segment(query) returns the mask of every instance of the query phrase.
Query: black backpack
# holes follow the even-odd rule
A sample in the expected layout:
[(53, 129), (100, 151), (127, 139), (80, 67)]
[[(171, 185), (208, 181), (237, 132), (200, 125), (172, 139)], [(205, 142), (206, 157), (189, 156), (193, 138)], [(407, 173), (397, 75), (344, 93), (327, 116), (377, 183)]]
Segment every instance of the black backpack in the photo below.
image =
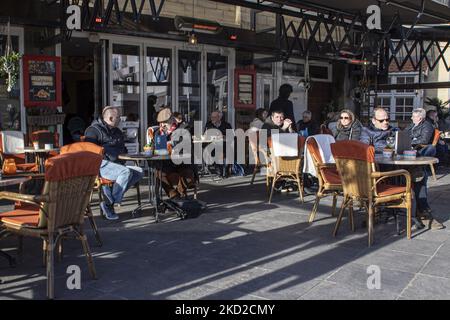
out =
[(183, 219), (195, 218), (199, 216), (206, 207), (206, 204), (198, 200), (194, 199), (181, 199), (179, 200), (167, 200), (166, 203), (170, 209), (176, 211), (180, 218)]

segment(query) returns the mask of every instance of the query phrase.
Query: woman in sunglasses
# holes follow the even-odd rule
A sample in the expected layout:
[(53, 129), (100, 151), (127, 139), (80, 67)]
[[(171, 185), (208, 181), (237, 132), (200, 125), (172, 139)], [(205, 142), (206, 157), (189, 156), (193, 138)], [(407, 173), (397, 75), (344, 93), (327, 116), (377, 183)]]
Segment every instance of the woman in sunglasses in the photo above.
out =
[(334, 132), (334, 136), (336, 141), (345, 140), (359, 140), (361, 133), (362, 129), (362, 125), (360, 121), (356, 118), (353, 112), (347, 109), (343, 109), (340, 113), (336, 128)]

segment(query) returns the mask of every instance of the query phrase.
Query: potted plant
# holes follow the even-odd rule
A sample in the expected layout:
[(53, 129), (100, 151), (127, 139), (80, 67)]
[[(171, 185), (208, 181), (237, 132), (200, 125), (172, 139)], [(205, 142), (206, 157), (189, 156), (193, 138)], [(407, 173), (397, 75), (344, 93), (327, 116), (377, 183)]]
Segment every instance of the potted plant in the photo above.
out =
[(10, 33), (9, 28), (9, 21), (8, 24), (8, 30), (6, 46), (4, 55), (0, 57), (0, 75), (6, 78), (7, 91), (10, 92), (16, 83), (19, 76), (21, 54), (13, 51), (12, 47)]

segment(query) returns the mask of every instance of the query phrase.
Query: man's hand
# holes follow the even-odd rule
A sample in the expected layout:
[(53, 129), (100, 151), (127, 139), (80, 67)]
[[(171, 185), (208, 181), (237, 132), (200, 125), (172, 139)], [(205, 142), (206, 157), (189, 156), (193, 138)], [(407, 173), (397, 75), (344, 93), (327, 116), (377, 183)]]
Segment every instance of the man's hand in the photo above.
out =
[(282, 129), (285, 130), (287, 130), (290, 126), (291, 128), (292, 122), (290, 119), (285, 119), (283, 123)]

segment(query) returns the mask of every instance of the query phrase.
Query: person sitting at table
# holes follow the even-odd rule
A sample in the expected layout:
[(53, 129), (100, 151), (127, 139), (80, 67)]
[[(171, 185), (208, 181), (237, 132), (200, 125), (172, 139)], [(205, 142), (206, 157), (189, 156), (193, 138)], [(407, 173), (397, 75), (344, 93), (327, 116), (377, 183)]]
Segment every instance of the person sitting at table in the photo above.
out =
[(339, 119), (336, 127), (333, 131), (333, 135), (336, 141), (349, 140), (359, 140), (361, 133), (362, 129), (362, 125), (360, 121), (356, 117), (353, 112), (347, 109), (343, 109), (340, 113)]
[[(426, 111), (422, 108), (418, 108), (412, 111), (412, 123), (405, 129), (409, 130), (412, 141), (412, 147), (417, 150), (417, 156), (435, 156), (436, 152), (436, 148), (431, 144), (434, 136), (434, 128), (430, 121), (426, 120)], [(435, 220), (431, 214), (431, 209), (427, 200), (427, 189), (428, 173), (426, 168), (423, 168), (420, 173), (414, 172), (413, 174), (416, 178), (414, 184), (414, 190), (417, 201), (417, 215), (423, 219), (433, 229), (442, 229), (443, 225), (439, 222)]]
[(374, 146), (376, 152), (381, 154), (383, 150), (387, 145), (387, 137), (395, 137), (395, 132), (398, 128), (393, 128), (389, 123), (389, 116), (386, 110), (382, 107), (378, 107), (374, 109), (373, 116), (369, 125), (369, 127), (363, 127), (361, 132), (360, 141)]
[[(232, 126), (227, 122), (222, 120), (223, 114), (219, 111), (213, 111), (210, 116), (210, 121), (206, 122), (204, 134), (209, 137), (212, 134), (208, 134), (208, 130), (212, 129), (216, 129), (220, 131), (222, 138), (226, 137), (226, 130), (232, 130)], [(224, 178), (228, 176), (229, 170), (229, 165), (218, 164), (216, 163), (214, 167), (218, 175)], [(226, 158), (226, 145), (227, 144), (223, 143), (223, 162)], [(214, 157), (215, 153), (210, 154)]]
[(223, 114), (219, 111), (213, 111), (210, 116), (210, 121), (207, 122), (205, 126), (205, 132), (209, 129), (217, 129), (221, 132), (224, 137), (226, 136), (226, 130), (228, 129), (232, 129), (232, 126), (227, 122), (222, 119), (223, 118)]
[[(195, 182), (195, 176), (194, 171), (191, 165), (184, 164), (176, 165), (171, 161), (165, 161), (160, 172), (158, 174), (162, 187), (167, 195), (171, 199), (179, 199), (187, 196), (187, 189), (192, 187)], [(177, 129), (178, 125), (172, 113), (170, 108), (167, 107), (160, 110), (157, 115), (157, 121), (159, 124), (159, 129), (154, 134), (156, 138), (157, 135), (165, 137), (160, 141), (166, 141), (167, 144), (175, 144), (172, 140), (172, 133)]]
[(268, 116), (268, 112), (266, 109), (262, 108), (258, 108), (255, 112), (255, 117), (251, 123), (250, 122), (249, 129), (252, 131), (256, 132), (260, 130), (264, 124), (264, 123)]
[(119, 216), (115, 213), (114, 204), (121, 204), (124, 194), (128, 189), (139, 181), (143, 176), (143, 172), (142, 168), (135, 166), (125, 166), (124, 161), (119, 160), (118, 156), (127, 152), (124, 142), (124, 134), (118, 127), (120, 119), (120, 111), (118, 107), (107, 106), (102, 110), (102, 115), (89, 126), (85, 132), (85, 141), (94, 143), (104, 148), (104, 157), (100, 169), (100, 177), (114, 181), (113, 187), (103, 186), (103, 190), (106, 198), (100, 204), (101, 208), (108, 220), (117, 220)]
[(311, 111), (307, 110), (303, 112), (303, 119), (298, 122), (297, 123), (296, 127), (298, 131), (298, 133), (305, 137), (307, 137), (313, 135), (318, 134), (320, 130), (318, 125), (317, 124), (313, 119), (312, 121), (312, 115)]
[(268, 117), (262, 127), (262, 130), (267, 130), (267, 137), (270, 137), (273, 132), (274, 134), (277, 130), (280, 133), (291, 133), (295, 132), (295, 130), (293, 126), (293, 122), (289, 119), (286, 119), (284, 113), (281, 109), (274, 109), (271, 113), (270, 117)]

